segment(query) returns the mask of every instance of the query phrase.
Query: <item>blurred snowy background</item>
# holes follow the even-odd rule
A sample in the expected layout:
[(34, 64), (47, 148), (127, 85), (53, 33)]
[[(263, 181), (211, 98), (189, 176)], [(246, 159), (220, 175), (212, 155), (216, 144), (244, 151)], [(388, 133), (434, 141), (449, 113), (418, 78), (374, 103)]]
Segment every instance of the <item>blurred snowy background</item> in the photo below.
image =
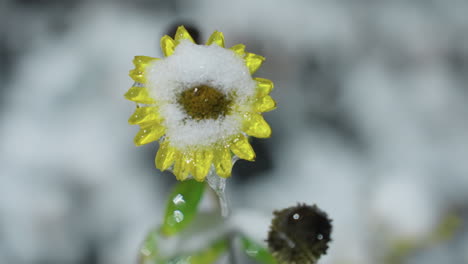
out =
[[(173, 176), (156, 170), (153, 162), (157, 144), (136, 148), (131, 141), (138, 127), (128, 125), (127, 120), (135, 106), (122, 96), (132, 83), (128, 75), (133, 55), (160, 56), (159, 39), (175, 23), (186, 23), (199, 29), (202, 42), (215, 30), (224, 31), (228, 46), (243, 42), (249, 51), (264, 55), (268, 59), (257, 75), (274, 80), (276, 85), (273, 96), (278, 102), (278, 109), (265, 115), (275, 131), (272, 139), (253, 141), (258, 156), (255, 163), (237, 162), (235, 174), (228, 182), (228, 195), (234, 208), (234, 219), (259, 241), (265, 239), (272, 211), (302, 202), (316, 203), (334, 219), (333, 241), (329, 253), (320, 263), (329, 264), (468, 263), (468, 229), (464, 224), (468, 217), (468, 0), (423, 1), (313, 0), (276, 1), (162, 0), (107, 1), (51, 0), (1, 0), (0, 5), (0, 215), (0, 264), (123, 264), (135, 262), (137, 251), (146, 232), (161, 221), (166, 196), (175, 180)], [(433, 239), (447, 218), (461, 223), (454, 233), (442, 239)]]

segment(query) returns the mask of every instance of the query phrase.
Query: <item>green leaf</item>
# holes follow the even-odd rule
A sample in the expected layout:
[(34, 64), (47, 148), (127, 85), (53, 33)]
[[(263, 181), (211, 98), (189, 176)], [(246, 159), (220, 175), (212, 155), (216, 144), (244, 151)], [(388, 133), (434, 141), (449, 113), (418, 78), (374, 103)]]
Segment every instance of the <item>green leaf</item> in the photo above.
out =
[(212, 264), (216, 262), (219, 258), (228, 248), (228, 243), (226, 239), (225, 239), (214, 242), (207, 248), (197, 252), (191, 254), (180, 256), (175, 257), (165, 262), (157, 262), (157, 264), (161, 263), (168, 264)]
[(188, 181), (179, 182), (175, 187), (169, 197), (163, 224), (162, 223), (161, 230), (162, 234), (169, 236), (176, 234), (185, 228), (194, 218), (197, 212), (198, 206), (205, 188), (205, 184), (192, 180), (186, 180)]
[(251, 258), (257, 261), (258, 262), (265, 264), (276, 264), (278, 263), (268, 250), (257, 243), (250, 239), (245, 236), (241, 236), (242, 247), (243, 251)]
[(159, 228), (150, 231), (146, 237), (142, 247), (140, 248), (139, 263), (147, 263), (156, 259), (159, 258), (159, 254), (157, 244), (158, 244), (157, 239), (159, 235)]

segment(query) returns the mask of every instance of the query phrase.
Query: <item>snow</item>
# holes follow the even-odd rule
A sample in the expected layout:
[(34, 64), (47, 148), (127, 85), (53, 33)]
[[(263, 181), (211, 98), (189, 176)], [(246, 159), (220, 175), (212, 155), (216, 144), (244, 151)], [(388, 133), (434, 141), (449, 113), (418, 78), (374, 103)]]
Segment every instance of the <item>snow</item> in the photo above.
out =
[[(133, 56), (141, 54), (160, 58), (159, 40), (169, 25), (182, 16), (200, 26), (204, 41), (215, 30), (223, 31), (228, 46), (240, 43), (246, 44), (248, 50), (268, 58), (257, 75), (274, 80), (276, 86), (271, 96), (278, 101), (278, 109), (265, 115), (273, 130), (273, 138), (258, 140), (266, 150), (262, 155), (259, 147), (255, 165), (259, 172), (244, 181), (238, 173), (226, 181), (226, 195), (232, 206), (232, 222), (259, 242), (265, 239), (271, 212), (300, 202), (315, 203), (335, 220), (329, 254), (320, 263), (381, 263), (378, 257), (397, 240), (411, 236), (416, 239), (428, 237), (436, 224), (448, 214), (455, 214), (466, 222), (468, 176), (468, 109), (466, 88), (468, 64), (468, 5), (465, 1), (418, 2), (396, 1), (289, 1), (177, 1), (177, 6), (161, 1), (150, 3), (140, 0), (132, 2), (84, 1), (74, 8), (62, 9), (45, 4), (38, 9), (9, 0), (0, 9), (9, 26), (5, 28), (6, 38), (0, 39), (1, 55), (9, 58), (10, 64), (1, 64), (0, 189), (0, 263), (91, 263), (86, 256), (94, 257), (96, 263), (133, 263), (141, 242), (148, 230), (161, 222), (172, 175), (158, 173), (153, 162), (157, 145), (134, 147), (131, 141), (137, 130), (126, 123), (135, 106), (122, 97), (132, 83), (128, 75)], [(462, 263), (467, 261), (468, 234), (465, 228), (457, 231), (456, 238), (443, 246), (421, 250), (407, 263)], [(65, 24), (62, 34), (48, 27), (57, 23)], [(262, 166), (269, 157), (272, 162), (271, 168), (261, 170)]]
[(232, 51), (218, 46), (214, 44), (209, 46), (197, 45), (185, 39), (176, 48), (173, 55), (154, 62), (148, 68), (146, 77), (148, 81), (147, 85), (151, 96), (157, 100), (163, 119), (163, 124), (167, 128), (166, 134), (171, 140), (171, 144), (182, 149), (191, 146), (207, 146), (229, 137), (240, 133), (242, 124), (242, 112), (232, 110), (229, 115), (215, 119), (195, 120), (186, 114), (178, 102), (179, 95), (184, 91), (200, 85), (208, 85), (217, 89), (225, 95), (235, 94), (232, 104), (245, 111), (249, 109), (246, 105), (248, 101), (254, 94), (256, 85), (242, 59)]

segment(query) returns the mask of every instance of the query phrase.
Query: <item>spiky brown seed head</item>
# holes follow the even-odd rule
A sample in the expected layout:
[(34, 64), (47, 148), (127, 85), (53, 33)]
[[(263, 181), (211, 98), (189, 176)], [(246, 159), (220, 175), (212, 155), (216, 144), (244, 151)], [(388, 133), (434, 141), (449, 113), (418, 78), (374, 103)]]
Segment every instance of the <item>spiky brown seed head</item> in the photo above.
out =
[(325, 212), (319, 209), (316, 205), (310, 206), (303, 204), (299, 204), (296, 206), (273, 212), (275, 216), (273, 219), (267, 241), (269, 249), (278, 261), (283, 264), (315, 264), (321, 256), (327, 252), (328, 244), (331, 240), (332, 225), (330, 220)]

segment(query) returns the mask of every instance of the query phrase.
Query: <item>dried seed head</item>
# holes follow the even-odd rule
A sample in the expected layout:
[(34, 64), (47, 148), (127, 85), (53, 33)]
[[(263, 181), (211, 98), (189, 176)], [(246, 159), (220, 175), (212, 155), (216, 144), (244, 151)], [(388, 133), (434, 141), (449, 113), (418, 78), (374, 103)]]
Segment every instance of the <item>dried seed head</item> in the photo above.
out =
[(267, 241), (270, 250), (280, 263), (287, 264), (294, 264), (298, 263), (305, 264), (316, 264), (321, 255), (325, 254), (328, 248), (328, 244), (331, 240), (331, 236), (332, 227), (331, 222), (326, 213), (319, 209), (316, 205), (310, 206), (303, 204), (299, 204), (296, 206), (287, 208), (280, 211), (275, 211)]

